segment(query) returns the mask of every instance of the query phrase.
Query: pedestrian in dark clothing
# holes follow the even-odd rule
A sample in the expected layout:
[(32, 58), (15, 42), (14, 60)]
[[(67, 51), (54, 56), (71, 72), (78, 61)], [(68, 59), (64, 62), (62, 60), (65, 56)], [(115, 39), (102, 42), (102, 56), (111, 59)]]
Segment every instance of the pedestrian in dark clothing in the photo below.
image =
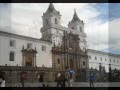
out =
[(43, 74), (39, 74), (38, 77), (40, 84), (41, 87), (44, 83), (44, 79)]
[(45, 87), (45, 84), (42, 84), (42, 87)]
[(61, 81), (62, 87), (66, 87), (66, 83), (67, 79), (65, 74), (66, 73), (62, 72), (61, 77)]
[(46, 87), (49, 87), (48, 83)]
[(90, 83), (90, 87), (94, 87), (94, 74), (92, 73), (91, 72), (89, 77)]

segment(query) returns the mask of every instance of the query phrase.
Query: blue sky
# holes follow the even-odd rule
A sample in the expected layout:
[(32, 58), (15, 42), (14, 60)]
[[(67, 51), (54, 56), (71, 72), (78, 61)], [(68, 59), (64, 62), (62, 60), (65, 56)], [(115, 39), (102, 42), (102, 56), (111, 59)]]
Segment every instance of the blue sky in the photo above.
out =
[[(56, 10), (60, 11), (61, 16), (62, 14), (61, 21), (61, 25), (67, 27), (68, 22), (72, 19), (74, 11), (74, 8), (76, 8), (76, 11), (80, 19), (84, 21), (85, 25), (85, 31), (87, 34), (88, 48), (98, 50), (108, 51), (112, 53), (115, 53), (120, 54), (120, 37), (118, 33), (120, 33), (119, 27), (120, 17), (120, 4), (115, 3), (91, 3), (93, 4), (85, 3), (54, 3)], [(16, 4), (0, 4), (0, 30), (17, 34), (33, 37), (38, 38), (42, 37), (41, 36), (40, 29), (42, 26), (42, 18), (43, 12), (45, 12), (48, 7), (49, 3), (29, 3), (31, 4), (26, 3), (22, 4), (18, 3), (19, 4), (14, 3)]]
[(110, 3), (109, 6), (109, 19), (113, 19), (118, 18), (120, 17), (120, 3)]
[(109, 19), (108, 14), (108, 4), (106, 3), (98, 3), (100, 4), (96, 4), (91, 7), (93, 7), (97, 9), (100, 13), (100, 15), (96, 18), (102, 19), (104, 23), (105, 22), (108, 21), (108, 17)]

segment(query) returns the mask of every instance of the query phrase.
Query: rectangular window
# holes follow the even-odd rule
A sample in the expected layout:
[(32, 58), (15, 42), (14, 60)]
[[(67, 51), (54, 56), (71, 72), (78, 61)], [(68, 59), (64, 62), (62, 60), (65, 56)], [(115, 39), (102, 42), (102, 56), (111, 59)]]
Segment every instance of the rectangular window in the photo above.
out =
[(105, 60), (106, 61), (107, 61), (106, 57)]
[(97, 60), (97, 57), (95, 55), (95, 60)]
[(119, 63), (119, 60), (117, 60), (117, 63)]
[(9, 59), (9, 61), (14, 61), (14, 56), (15, 56), (14, 52), (10, 52)]
[(15, 47), (15, 40), (10, 40), (10, 47)]
[(102, 62), (102, 57), (100, 59)]
[(111, 62), (111, 59), (108, 60)]
[(83, 61), (83, 66), (85, 66), (85, 61)]
[(42, 45), (42, 51), (46, 51), (46, 46), (44, 45)]
[(27, 43), (27, 48), (32, 48), (32, 43)]

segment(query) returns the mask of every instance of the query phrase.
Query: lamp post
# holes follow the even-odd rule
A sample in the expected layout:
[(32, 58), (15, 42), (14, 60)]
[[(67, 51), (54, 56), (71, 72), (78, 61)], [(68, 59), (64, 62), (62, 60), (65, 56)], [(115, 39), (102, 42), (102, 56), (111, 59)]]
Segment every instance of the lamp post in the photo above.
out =
[(109, 76), (109, 81), (111, 81), (111, 64), (109, 64), (109, 75), (108, 78)]

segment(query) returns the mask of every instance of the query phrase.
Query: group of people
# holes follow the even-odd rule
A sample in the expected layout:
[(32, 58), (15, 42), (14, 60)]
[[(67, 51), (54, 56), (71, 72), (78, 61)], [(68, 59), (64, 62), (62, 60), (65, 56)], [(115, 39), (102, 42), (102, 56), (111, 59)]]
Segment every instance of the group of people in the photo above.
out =
[[(73, 71), (70, 67), (69, 69), (68, 69), (65, 71), (59, 71), (57, 74), (56, 80), (57, 84), (56, 86), (59, 87), (72, 87), (73, 85), (73, 83), (75, 75), (74, 69)], [(94, 81), (95, 81), (93, 72), (90, 72), (89, 78), (90, 86), (90, 87), (94, 87)], [(38, 75), (39, 81), (40, 82), (42, 82), (42, 85), (40, 86), (45, 87), (49, 87), (49, 85), (45, 85), (43, 75), (42, 73), (39, 77)], [(5, 87), (5, 79), (6, 78), (2, 77), (0, 79), (0, 87)]]
[[(72, 68), (68, 68), (68, 69), (65, 70), (67, 71), (61, 71), (57, 72), (57, 73), (56, 77), (55, 82), (57, 82), (56, 88), (57, 87), (73, 87), (73, 82), (75, 77), (75, 73), (73, 69)], [(90, 87), (94, 87), (94, 83), (95, 79), (94, 77), (94, 73), (91, 71), (89, 74), (89, 79)], [(43, 75), (44, 77), (44, 73), (42, 73), (37, 77), (39, 78), (39, 82), (40, 82), (42, 87), (49, 87), (49, 85), (45, 85)]]
[(0, 79), (0, 87), (5, 87), (5, 78), (3, 77), (1, 78)]
[[(61, 86), (62, 87), (72, 87), (73, 86), (74, 76), (75, 78), (75, 73), (70, 67), (69, 70), (68, 68), (66, 72), (60, 72), (60, 70), (57, 74), (56, 83), (57, 81), (57, 87)], [(93, 72), (90, 72), (89, 77), (89, 79), (90, 87), (94, 87), (94, 82), (95, 80)]]
[(73, 71), (70, 67), (69, 70), (68, 68), (65, 72), (63, 71), (64, 72), (60, 71), (58, 72), (57, 75), (56, 79), (57, 85), (58, 88), (59, 86), (62, 87), (72, 87), (73, 82), (75, 75), (74, 69)]

